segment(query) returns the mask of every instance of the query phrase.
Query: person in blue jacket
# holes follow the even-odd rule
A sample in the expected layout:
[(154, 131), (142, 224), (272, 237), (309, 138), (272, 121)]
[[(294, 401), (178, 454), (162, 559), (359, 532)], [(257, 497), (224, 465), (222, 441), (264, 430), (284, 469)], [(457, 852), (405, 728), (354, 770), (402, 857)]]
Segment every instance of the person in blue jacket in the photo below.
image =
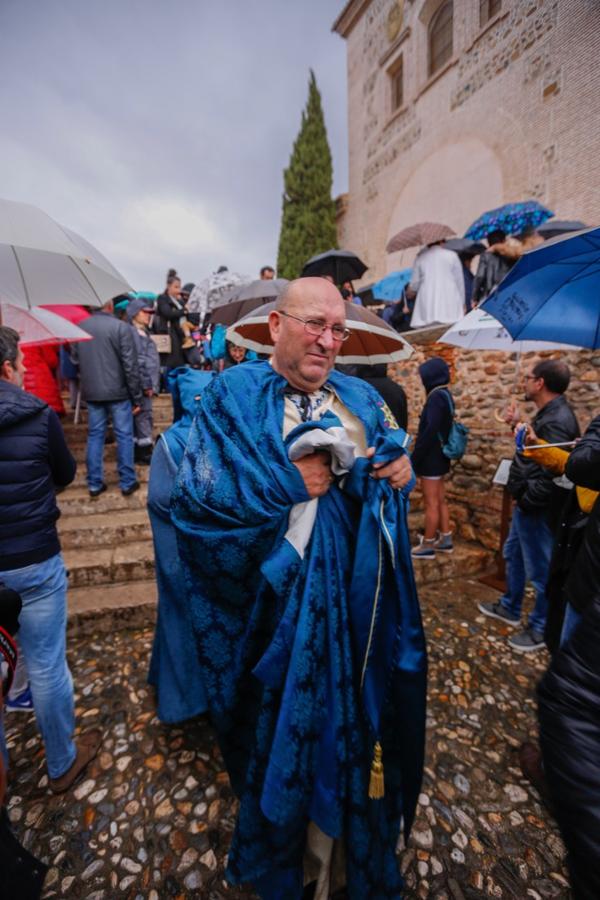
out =
[(415, 474), (419, 476), (425, 507), (425, 529), (418, 545), (411, 551), (414, 559), (433, 559), (436, 552), (452, 553), (453, 549), (452, 535), (450, 529), (449, 512), (445, 497), (444, 477), (450, 471), (450, 461), (442, 452), (442, 444), (447, 440), (452, 425), (454, 405), (449, 388), (450, 372), (446, 363), (441, 357), (433, 357), (419, 366), (419, 374), (427, 394), (427, 398), (420, 417), (418, 432), (411, 460)]

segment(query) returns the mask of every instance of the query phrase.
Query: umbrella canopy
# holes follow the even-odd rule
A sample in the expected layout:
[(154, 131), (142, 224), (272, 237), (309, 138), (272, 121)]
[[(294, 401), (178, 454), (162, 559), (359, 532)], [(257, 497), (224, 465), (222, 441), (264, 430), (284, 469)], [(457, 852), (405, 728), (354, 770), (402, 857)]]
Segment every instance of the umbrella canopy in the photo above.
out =
[(0, 199), (0, 297), (5, 301), (27, 308), (53, 303), (83, 305), (98, 307), (116, 295), (129, 290), (130, 286), (124, 278), (101, 253), (81, 236), (59, 224), (41, 210), (31, 205)]
[(409, 247), (433, 244), (455, 235), (454, 231), (446, 225), (437, 223), (423, 222), (407, 227), (396, 234), (388, 243), (385, 250), (390, 253), (410, 248)]
[(45, 344), (68, 343), (91, 340), (91, 336), (66, 318), (44, 308), (27, 309), (13, 304), (2, 302), (0, 308), (2, 324), (12, 328), (19, 333), (21, 345), (26, 346)]
[(572, 346), (552, 342), (521, 340), (514, 340), (509, 333), (499, 321), (482, 308), (476, 308), (452, 325), (438, 340), (443, 343), (472, 350), (494, 350), (521, 353), (548, 350), (573, 350)]
[(191, 293), (187, 305), (187, 310), (192, 313), (199, 313), (201, 323), (206, 314), (211, 311), (222, 297), (232, 288), (247, 282), (248, 278), (242, 276), (223, 267), (220, 271), (215, 272), (197, 284)]
[(555, 214), (551, 211), (534, 200), (520, 202), (509, 203), (484, 213), (477, 219), (472, 224), (465, 233), (465, 237), (474, 240), (479, 240), (486, 237), (491, 231), (500, 230), (508, 234), (518, 234), (530, 228), (536, 228)]
[(488, 248), (482, 243), (466, 238), (459, 238), (451, 238), (444, 243), (445, 248), (458, 253), (465, 253), (473, 255), (478, 255), (484, 252)]
[(571, 345), (593, 349), (600, 347), (600, 228), (594, 228), (561, 238), (552, 239), (537, 248), (525, 253), (481, 307), (500, 321), (515, 339), (555, 341)]
[(232, 325), (244, 316), (261, 306), (269, 300), (278, 297), (289, 282), (285, 279), (272, 279), (270, 280), (257, 280), (249, 284), (233, 288), (222, 297), (212, 311), (211, 320), (212, 324)]
[(373, 295), (376, 299), (391, 303), (395, 302), (401, 298), (404, 288), (409, 284), (412, 273), (412, 268), (406, 268), (391, 273), (386, 276), (375, 283), (372, 289)]
[(301, 277), (316, 276), (330, 276), (338, 286), (344, 282), (360, 278), (368, 268), (353, 251), (332, 249), (313, 257), (306, 262), (301, 273)]
[[(340, 345), (340, 349), (337, 360), (346, 364), (368, 364), (372, 365), (395, 362), (412, 356), (413, 349), (395, 330), (372, 312), (358, 305), (346, 302), (346, 325), (351, 331), (350, 337)], [(228, 329), (226, 338), (234, 343), (262, 353), (271, 354), (273, 350), (268, 324), (269, 313), (276, 307), (273, 302), (263, 306), (246, 316)]]
[(555, 237), (569, 233), (586, 229), (591, 227), (578, 220), (560, 220), (552, 218), (540, 225), (537, 229), (538, 233), (546, 240)]
[(90, 316), (89, 311), (84, 307), (75, 305), (49, 304), (50, 305), (45, 305), (41, 308), (48, 310), (53, 313), (66, 319), (70, 322), (76, 325)]

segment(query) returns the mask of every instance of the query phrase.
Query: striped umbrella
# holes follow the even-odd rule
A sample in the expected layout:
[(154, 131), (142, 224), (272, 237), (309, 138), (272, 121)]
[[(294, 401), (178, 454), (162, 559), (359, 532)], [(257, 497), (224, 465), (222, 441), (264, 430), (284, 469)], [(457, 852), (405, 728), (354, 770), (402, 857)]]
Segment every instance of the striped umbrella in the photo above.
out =
[(410, 248), (414, 246), (429, 245), (454, 236), (455, 232), (450, 228), (443, 224), (427, 222), (423, 222), (407, 227), (396, 234), (388, 243), (385, 250), (390, 253)]
[[(346, 302), (346, 325), (351, 333), (349, 338), (339, 346), (338, 360), (346, 364), (365, 364), (374, 365), (395, 362), (409, 358), (414, 350), (403, 337), (374, 313), (361, 306)], [(226, 338), (233, 343), (264, 354), (272, 354), (274, 347), (271, 339), (268, 323), (269, 313), (275, 309), (275, 303), (271, 302), (250, 313), (228, 329)]]

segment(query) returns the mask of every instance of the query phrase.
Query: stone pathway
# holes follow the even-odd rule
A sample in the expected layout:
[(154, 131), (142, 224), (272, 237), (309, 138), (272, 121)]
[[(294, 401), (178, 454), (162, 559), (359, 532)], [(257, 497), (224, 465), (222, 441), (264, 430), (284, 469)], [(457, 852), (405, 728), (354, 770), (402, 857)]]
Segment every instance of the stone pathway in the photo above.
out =
[[(54, 797), (47, 789), (43, 753), (32, 716), (13, 713), (5, 718), (12, 763), (9, 808), (15, 831), (30, 850), (50, 864), (44, 897), (95, 900), (139, 900), (252, 898), (252, 893), (227, 887), (222, 878), (235, 813), (235, 805), (209, 723), (201, 719), (182, 728), (162, 726), (155, 717), (152, 693), (145, 683), (153, 629), (147, 627), (110, 633), (100, 631), (70, 639), (70, 661), (77, 691), (77, 719), (81, 728), (101, 727), (105, 734), (104, 749), (74, 790), (64, 797)], [(516, 656), (505, 645), (506, 627), (477, 613), (476, 600), (497, 595), (472, 580), (452, 580), (420, 589), (430, 653), (430, 678), (427, 767), (417, 819), (409, 847), (400, 858), (408, 897), (459, 900), (475, 898), (568, 898), (563, 847), (551, 819), (518, 768), (516, 749), (523, 740), (536, 734), (534, 686), (547, 661), (544, 655), (533, 659)]]

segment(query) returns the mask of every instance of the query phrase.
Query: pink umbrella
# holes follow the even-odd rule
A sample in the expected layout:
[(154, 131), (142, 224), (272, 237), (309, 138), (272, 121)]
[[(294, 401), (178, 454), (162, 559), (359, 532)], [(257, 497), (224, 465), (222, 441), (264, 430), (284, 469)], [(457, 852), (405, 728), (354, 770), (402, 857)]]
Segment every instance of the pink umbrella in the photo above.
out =
[(91, 340), (91, 335), (63, 317), (40, 307), (29, 309), (2, 302), (0, 306), (0, 320), (3, 325), (10, 327), (19, 333), (21, 344), (25, 346), (35, 345), (68, 343)]
[(390, 253), (410, 248), (414, 246), (429, 245), (445, 239), (454, 236), (455, 232), (447, 226), (442, 224), (427, 222), (423, 222), (407, 227), (396, 234), (388, 243), (385, 250)]
[(85, 307), (76, 305), (60, 304), (44, 304), (41, 308), (45, 309), (68, 320), (75, 325), (79, 324), (82, 321), (91, 315)]

